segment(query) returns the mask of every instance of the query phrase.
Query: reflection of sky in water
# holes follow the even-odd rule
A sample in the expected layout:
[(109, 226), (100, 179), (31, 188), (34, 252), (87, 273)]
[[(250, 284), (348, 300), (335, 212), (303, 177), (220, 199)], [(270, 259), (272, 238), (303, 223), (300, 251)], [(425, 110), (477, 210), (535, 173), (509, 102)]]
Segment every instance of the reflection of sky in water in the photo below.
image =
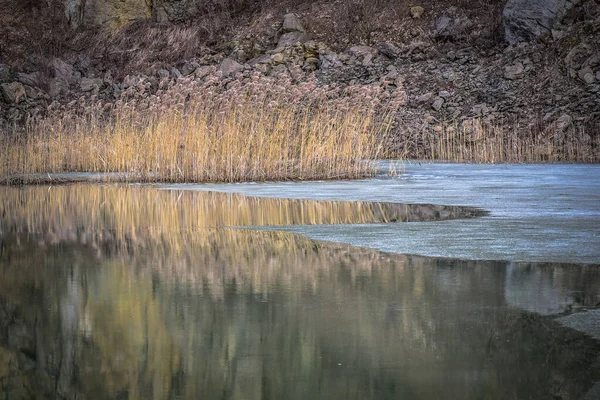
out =
[(452, 164), (407, 164), (398, 168), (400, 176), (390, 179), (375, 179), (355, 181), (239, 184), (221, 185), (164, 185), (165, 188), (238, 192), (255, 196), (316, 199), (333, 199), (477, 206), (491, 211), (491, 216), (470, 220), (434, 222), (430, 223), (384, 225), (291, 227), (286, 230), (304, 234), (312, 238), (370, 247), (391, 252), (453, 258), (588, 263), (600, 263), (600, 165), (474, 165)]

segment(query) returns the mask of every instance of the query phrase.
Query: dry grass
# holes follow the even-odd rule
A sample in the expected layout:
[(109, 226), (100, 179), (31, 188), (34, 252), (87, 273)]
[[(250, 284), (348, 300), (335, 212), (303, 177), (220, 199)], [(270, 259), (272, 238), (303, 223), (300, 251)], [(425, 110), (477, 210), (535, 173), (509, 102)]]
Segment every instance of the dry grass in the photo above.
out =
[(427, 129), (405, 135), (401, 144), (395, 146), (398, 155), (407, 158), (438, 161), (489, 163), (529, 163), (552, 162), (571, 162), (594, 163), (600, 162), (600, 126), (572, 126), (568, 133), (560, 132), (552, 125), (543, 129), (538, 126), (520, 127), (517, 123), (506, 126), (487, 124), (478, 119), (464, 121), (460, 124), (456, 122), (443, 125), (439, 131)]
[[(381, 117), (381, 104), (373, 99), (368, 89), (348, 87), (344, 91), (319, 86), (313, 81), (292, 87), (289, 80), (268, 78), (253, 74), (237, 80), (219, 78), (218, 74), (205, 80), (183, 79), (161, 91), (160, 96), (144, 97), (134, 90), (127, 90), (115, 105), (99, 103), (92, 107), (72, 104), (70, 109), (58, 109), (45, 119), (31, 122), (24, 131), (0, 136), (0, 145), (5, 151), (0, 163), (0, 179), (9, 180), (16, 176), (38, 173), (80, 172), (119, 173), (126, 179), (141, 181), (195, 182), (225, 182), (274, 180), (356, 178), (372, 175), (375, 170), (370, 160), (383, 157), (382, 139), (390, 128), (389, 118)], [(143, 81), (129, 88), (143, 87)]]

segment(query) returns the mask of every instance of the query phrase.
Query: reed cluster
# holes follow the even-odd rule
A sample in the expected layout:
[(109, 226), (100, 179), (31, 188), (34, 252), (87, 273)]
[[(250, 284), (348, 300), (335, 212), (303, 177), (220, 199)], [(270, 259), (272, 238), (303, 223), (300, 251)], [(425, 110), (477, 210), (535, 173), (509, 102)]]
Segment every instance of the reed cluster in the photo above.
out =
[(97, 103), (90, 106), (88, 101), (73, 102), (68, 108), (56, 106), (46, 118), (29, 122), (23, 131), (0, 136), (0, 148), (4, 149), (0, 164), (0, 180), (38, 173), (78, 172), (117, 173), (124, 179), (141, 181), (196, 182), (227, 182), (272, 180), (354, 178), (369, 176), (376, 171), (370, 160), (382, 157), (382, 139), (390, 129), (390, 109), (400, 104), (390, 99), (382, 101), (376, 88), (362, 87), (333, 88), (317, 85), (314, 79), (297, 85), (284, 78), (271, 78), (252, 73), (235, 79), (222, 78), (216, 73), (202, 79), (192, 78), (179, 79), (175, 83), (161, 82), (157, 95), (147, 95), (143, 89), (147, 83), (132, 84), (115, 103)]
[(600, 127), (571, 126), (569, 133), (561, 132), (554, 124), (543, 128), (539, 126), (521, 127), (517, 124), (495, 125), (475, 119), (440, 125), (437, 130), (427, 129), (412, 132), (404, 136), (401, 143), (395, 146), (398, 153), (405, 157), (424, 160), (438, 161), (488, 163), (513, 163), (572, 162), (595, 163), (600, 162)]

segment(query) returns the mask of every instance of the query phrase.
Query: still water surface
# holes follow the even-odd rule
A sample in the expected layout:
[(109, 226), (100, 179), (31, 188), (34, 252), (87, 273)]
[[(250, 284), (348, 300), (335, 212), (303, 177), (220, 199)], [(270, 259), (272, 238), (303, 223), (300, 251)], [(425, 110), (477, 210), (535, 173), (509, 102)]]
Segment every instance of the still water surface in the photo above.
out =
[(390, 225), (467, 222), (487, 218), (478, 207), (254, 198), (239, 194), (172, 190), (164, 191), (148, 187), (81, 184), (49, 187), (0, 188), (0, 398), (185, 399), (570, 399), (591, 398), (594, 383), (600, 380), (600, 341), (558, 323), (556, 316), (600, 305), (600, 270), (597, 265), (461, 260), (385, 253), (361, 247), (317, 241), (294, 233), (257, 229), (261, 226), (340, 226), (366, 224)]

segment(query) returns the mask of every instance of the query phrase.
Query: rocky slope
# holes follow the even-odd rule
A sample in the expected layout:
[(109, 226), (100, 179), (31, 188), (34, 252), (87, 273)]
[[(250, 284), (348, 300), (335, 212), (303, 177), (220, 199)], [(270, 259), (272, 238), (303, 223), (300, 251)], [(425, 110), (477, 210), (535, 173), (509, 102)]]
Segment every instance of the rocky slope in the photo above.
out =
[[(376, 85), (404, 100), (405, 106), (397, 113), (396, 143), (412, 132), (439, 131), (443, 125), (460, 127), (475, 119), (485, 124), (550, 137), (581, 135), (593, 147), (597, 158), (600, 133), (600, 0), (494, 0), (486, 2), (454, 0), (424, 0), (419, 7), (403, 1), (373, 0), (271, 2), (243, 0), (140, 0), (124, 2), (113, 0), (53, 0), (46, 2), (30, 0), (28, 6), (14, 0), (0, 0), (15, 11), (0, 18), (0, 126), (4, 130), (46, 113), (48, 108), (67, 107), (75, 102), (115, 102), (127, 91), (155, 95), (164, 79), (174, 81), (193, 74), (201, 80), (211, 65), (219, 68), (224, 76), (252, 70), (268, 75), (285, 74), (300, 82), (314, 74), (323, 85), (342, 86), (351, 84)], [(48, 30), (35, 32), (40, 20)]]

